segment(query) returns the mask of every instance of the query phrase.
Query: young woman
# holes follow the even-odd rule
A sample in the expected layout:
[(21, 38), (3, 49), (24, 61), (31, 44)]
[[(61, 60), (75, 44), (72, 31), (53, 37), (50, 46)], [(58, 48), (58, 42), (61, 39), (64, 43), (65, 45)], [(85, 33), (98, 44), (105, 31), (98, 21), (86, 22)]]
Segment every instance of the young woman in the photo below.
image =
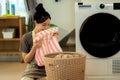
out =
[(36, 7), (36, 11), (34, 15), (34, 23), (35, 27), (34, 30), (23, 35), (23, 36), (20, 46), (20, 51), (21, 51), (23, 56), (24, 62), (28, 63), (23, 75), (21, 80), (45, 80), (44, 77), (46, 76), (45, 71), (45, 67), (43, 66), (39, 67), (41, 66), (38, 66), (36, 62), (34, 57), (35, 55), (36, 49), (41, 46), (42, 42), (40, 41), (36, 42), (38, 43), (33, 43), (34, 35), (39, 32), (41, 31), (49, 28), (51, 18), (48, 12), (44, 9), (42, 4), (40, 4)]

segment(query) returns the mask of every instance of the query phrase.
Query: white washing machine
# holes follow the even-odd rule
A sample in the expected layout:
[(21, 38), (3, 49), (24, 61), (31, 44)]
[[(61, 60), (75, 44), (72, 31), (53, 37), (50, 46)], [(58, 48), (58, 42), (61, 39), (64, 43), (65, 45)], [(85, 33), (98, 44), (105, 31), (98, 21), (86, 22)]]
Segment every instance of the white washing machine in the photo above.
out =
[(85, 53), (87, 55), (86, 64), (86, 80), (120, 80), (120, 50), (119, 52), (120, 48), (120, 2), (114, 1), (115, 0), (111, 1), (107, 0), (109, 1), (99, 2), (96, 1), (92, 2), (76, 2), (75, 5), (75, 19), (76, 43), (76, 51)]

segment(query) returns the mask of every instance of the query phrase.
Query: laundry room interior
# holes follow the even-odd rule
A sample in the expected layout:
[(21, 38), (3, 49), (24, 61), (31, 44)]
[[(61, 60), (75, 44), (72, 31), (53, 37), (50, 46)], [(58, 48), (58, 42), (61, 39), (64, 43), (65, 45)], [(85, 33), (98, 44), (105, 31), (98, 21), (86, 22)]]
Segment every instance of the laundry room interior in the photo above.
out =
[[(36, 5), (32, 3), (36, 1), (37, 4), (42, 3), (46, 11), (48, 11), (51, 17), (51, 25), (58, 27), (59, 31), (59, 36), (58, 40), (59, 44), (63, 51), (63, 52), (72, 53), (82, 53), (86, 56), (85, 59), (83, 66), (79, 65), (81, 67), (77, 68), (81, 70), (81, 71), (78, 78), (74, 78), (68, 79), (70, 78), (68, 76), (63, 76), (58, 80), (63, 80), (63, 77), (67, 77), (68, 77), (64, 79), (67, 80), (120, 80), (120, 48), (120, 0), (33, 0), (35, 1), (29, 0), (0, 0), (0, 32), (0, 76), (1, 80), (20, 80), (27, 65), (28, 64), (24, 62), (22, 54), (19, 50), (20, 44), (20, 42), (22, 38), (25, 33), (29, 32), (29, 27), (31, 27), (30, 23), (30, 9), (34, 12), (33, 8), (27, 6), (28, 4), (33, 6), (34, 8)], [(14, 33), (11, 38), (11, 34), (6, 32), (7, 36), (3, 31), (8, 27), (11, 29), (15, 28), (14, 29)], [(6, 2), (9, 1), (9, 5), (10, 11), (7, 12), (6, 7)], [(75, 64), (66, 63), (67, 67), (69, 67), (73, 68), (74, 64), (78, 66), (78, 65), (74, 63)], [(75, 77), (76, 76), (71, 73), (67, 75), (71, 76)], [(54, 69), (59, 68), (58, 64)], [(64, 58), (69, 58), (68, 56)], [(57, 75), (53, 76), (52, 77), (52, 78), (56, 76)], [(49, 80), (50, 79), (45, 79), (45, 80)], [(72, 66), (68, 66), (68, 64), (70, 65)], [(68, 70), (66, 68), (66, 70), (64, 72)], [(77, 72), (76, 70), (76, 74), (77, 76)], [(57, 80), (59, 79), (55, 79), (53, 80)], [(66, 67), (65, 65), (64, 68)]]

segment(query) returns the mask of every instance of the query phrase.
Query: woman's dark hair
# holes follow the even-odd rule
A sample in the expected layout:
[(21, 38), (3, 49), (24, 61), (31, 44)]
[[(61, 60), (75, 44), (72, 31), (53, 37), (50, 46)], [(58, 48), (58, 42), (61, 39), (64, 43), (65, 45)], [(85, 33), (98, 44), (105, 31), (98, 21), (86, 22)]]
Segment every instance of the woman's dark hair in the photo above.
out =
[(36, 8), (35, 7), (36, 11), (34, 15), (34, 20), (38, 23), (42, 23), (48, 19), (48, 18), (51, 19), (50, 14), (46, 11), (44, 10), (46, 9), (44, 9), (42, 4), (38, 4)]

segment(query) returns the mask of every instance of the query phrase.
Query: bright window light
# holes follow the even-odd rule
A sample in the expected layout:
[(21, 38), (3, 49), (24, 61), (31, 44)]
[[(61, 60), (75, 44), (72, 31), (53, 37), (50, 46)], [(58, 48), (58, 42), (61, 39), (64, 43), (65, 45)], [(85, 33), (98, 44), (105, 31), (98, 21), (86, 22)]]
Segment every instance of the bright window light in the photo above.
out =
[[(10, 12), (11, 14), (11, 4), (14, 4), (15, 6), (15, 16), (27, 17), (26, 18), (26, 24), (28, 21), (28, 13), (25, 0), (9, 0), (9, 4)], [(2, 14), (0, 16), (4, 15), (5, 13), (6, 15), (6, 0), (0, 0), (1, 8), (0, 14)]]

